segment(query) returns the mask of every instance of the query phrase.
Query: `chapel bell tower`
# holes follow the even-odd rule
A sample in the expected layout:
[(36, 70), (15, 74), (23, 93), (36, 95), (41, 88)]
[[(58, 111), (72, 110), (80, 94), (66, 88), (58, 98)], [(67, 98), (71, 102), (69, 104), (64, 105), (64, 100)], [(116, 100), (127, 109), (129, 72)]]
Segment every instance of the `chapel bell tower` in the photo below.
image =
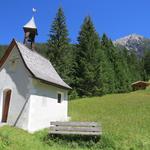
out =
[(34, 17), (32, 17), (30, 21), (26, 24), (25, 24), (23, 28), (24, 30), (24, 43), (23, 41), (24, 45), (25, 45), (32, 50), (34, 50), (35, 46), (34, 48), (35, 44), (34, 46), (35, 40), (35, 36), (38, 35), (37, 30), (36, 23), (35, 25)]

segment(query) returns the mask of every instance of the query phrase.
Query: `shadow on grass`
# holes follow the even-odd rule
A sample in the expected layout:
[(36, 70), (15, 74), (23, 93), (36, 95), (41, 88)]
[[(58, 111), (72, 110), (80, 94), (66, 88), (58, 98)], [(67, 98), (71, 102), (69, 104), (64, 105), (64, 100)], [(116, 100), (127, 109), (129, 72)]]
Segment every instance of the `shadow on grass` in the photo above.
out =
[(115, 145), (113, 141), (110, 139), (104, 136), (100, 137), (101, 136), (90, 136), (68, 135), (50, 135), (46, 136), (43, 140), (45, 141), (43, 142), (49, 145), (49, 146), (53, 146), (57, 144), (58, 146), (63, 147), (70, 149), (76, 149), (80, 148), (91, 149), (113, 149), (111, 150), (115, 149)]

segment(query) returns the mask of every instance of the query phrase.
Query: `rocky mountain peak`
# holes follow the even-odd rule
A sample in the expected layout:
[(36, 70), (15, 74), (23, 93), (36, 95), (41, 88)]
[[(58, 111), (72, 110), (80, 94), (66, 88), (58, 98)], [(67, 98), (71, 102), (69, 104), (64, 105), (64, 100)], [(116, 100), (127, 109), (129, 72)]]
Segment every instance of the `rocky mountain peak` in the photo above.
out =
[(140, 44), (146, 39), (142, 36), (137, 34), (133, 34), (126, 36), (115, 41), (114, 42), (115, 45), (118, 45), (126, 47), (128, 50), (133, 49), (137, 50), (136, 46), (139, 44)]
[(126, 36), (117, 40), (113, 42), (114, 44), (115, 45), (121, 47), (121, 48), (124, 47), (130, 51), (134, 51), (138, 54), (136, 55), (142, 56), (144, 52), (144, 50), (149, 49), (150, 49), (150, 39), (149, 39), (137, 34), (132, 34), (127, 36)]

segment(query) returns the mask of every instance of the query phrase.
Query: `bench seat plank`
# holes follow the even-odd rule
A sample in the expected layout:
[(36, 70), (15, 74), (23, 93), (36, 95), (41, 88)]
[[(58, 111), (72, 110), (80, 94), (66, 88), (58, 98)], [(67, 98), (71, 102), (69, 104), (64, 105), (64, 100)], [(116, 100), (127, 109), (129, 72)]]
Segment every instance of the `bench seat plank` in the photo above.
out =
[(95, 122), (59, 122), (55, 121), (57, 122), (51, 122), (51, 125), (60, 126), (68, 126), (81, 127), (98, 127), (99, 125)]
[(101, 125), (97, 124), (99, 123), (93, 122), (60, 122), (56, 121), (58, 122), (51, 122), (50, 132), (49, 132), (50, 134), (65, 135), (87, 135), (98, 136), (102, 134), (102, 129)]
[(68, 127), (64, 126), (66, 127), (62, 126), (54, 126), (50, 128), (52, 132), (53, 131), (76, 131), (80, 132), (78, 131), (85, 132), (100, 132), (101, 130), (100, 129), (102, 128), (96, 127), (72, 127), (66, 126)]
[(94, 135), (92, 136), (96, 135), (94, 136), (98, 135), (96, 136), (103, 134), (100, 132), (76, 132), (62, 131), (51, 131), (50, 134), (56, 134), (69, 135)]

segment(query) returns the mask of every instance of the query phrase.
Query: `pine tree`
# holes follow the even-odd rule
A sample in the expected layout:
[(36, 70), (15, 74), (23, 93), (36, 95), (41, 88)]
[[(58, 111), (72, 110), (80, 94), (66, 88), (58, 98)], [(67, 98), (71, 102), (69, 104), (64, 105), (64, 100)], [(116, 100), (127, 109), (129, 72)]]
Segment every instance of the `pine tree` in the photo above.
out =
[(101, 39), (101, 47), (103, 50), (105, 54), (106, 58), (105, 58), (107, 62), (107, 80), (108, 78), (107, 82), (108, 86), (108, 92), (106, 93), (114, 93), (115, 91), (115, 75), (113, 61), (114, 63), (114, 49), (112, 48), (113, 46), (111, 40), (110, 41), (106, 34), (103, 34), (102, 38)]
[(72, 55), (72, 49), (69, 43), (68, 31), (67, 29), (65, 16), (62, 8), (60, 6), (52, 24), (51, 29), (49, 35), (49, 39), (47, 44), (48, 46), (48, 55), (49, 59), (52, 63), (59, 75), (67, 82), (71, 82), (70, 79), (71, 69)]
[(118, 50), (117, 54), (116, 55), (115, 63), (114, 64), (115, 76), (116, 88), (117, 92), (119, 92), (120, 93), (129, 91), (130, 87), (130, 79), (128, 75), (128, 67), (125, 62), (124, 59), (124, 57), (122, 57), (122, 52)]
[(99, 95), (103, 94), (103, 81), (102, 83), (104, 77), (102, 73), (104, 69), (103, 68), (105, 63), (104, 62), (104, 54), (102, 50), (101, 52), (100, 45), (100, 40), (98, 35), (95, 29), (92, 21), (90, 17), (86, 17), (80, 31), (78, 39), (78, 43), (76, 51), (76, 63), (75, 68), (76, 72), (75, 74), (76, 80), (75, 78), (76, 84), (76, 88), (79, 95), (80, 96), (88, 96)]

